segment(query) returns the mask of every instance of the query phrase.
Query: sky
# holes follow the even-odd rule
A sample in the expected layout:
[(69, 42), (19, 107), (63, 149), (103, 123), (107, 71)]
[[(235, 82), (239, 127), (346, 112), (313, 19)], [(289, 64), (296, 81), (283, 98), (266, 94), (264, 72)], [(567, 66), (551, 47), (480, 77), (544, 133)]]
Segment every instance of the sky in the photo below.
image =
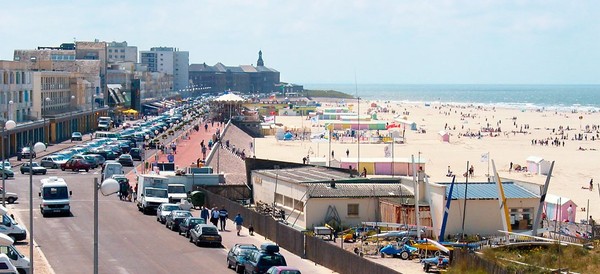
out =
[(62, 43), (76, 41), (125, 41), (141, 50), (161, 46), (174, 47), (190, 53), (190, 63), (223, 64), (231, 66), (255, 64), (261, 49), (265, 65), (281, 72), (281, 81), (301, 84), (324, 83), (397, 84), (600, 84), (600, 1), (511, 1), (471, 0), (467, 1), (369, 0), (295, 1), (246, 0), (216, 1), (192, 0), (135, 0), (71, 1), (22, 0), (3, 2), (0, 8), (0, 60), (12, 60), (14, 49), (34, 49), (39, 46), (58, 46)]

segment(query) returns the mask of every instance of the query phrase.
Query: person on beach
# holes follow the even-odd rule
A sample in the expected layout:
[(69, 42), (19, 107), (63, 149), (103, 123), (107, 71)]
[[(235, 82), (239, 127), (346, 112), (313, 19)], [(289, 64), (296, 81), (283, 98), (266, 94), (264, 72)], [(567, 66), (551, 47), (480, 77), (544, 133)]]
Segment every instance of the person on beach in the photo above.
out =
[(469, 177), (473, 177), (474, 175), (474, 167), (472, 164), (468, 171), (468, 173)]
[(349, 158), (349, 153), (350, 153), (348, 148), (346, 151), (347, 158), (348, 156)]
[(589, 186), (589, 190), (592, 191), (593, 191), (593, 179), (594, 178), (590, 179)]
[(242, 227), (243, 223), (243, 219), (240, 213), (238, 213), (234, 219), (234, 223), (236, 224), (237, 236), (240, 236), (240, 234)]

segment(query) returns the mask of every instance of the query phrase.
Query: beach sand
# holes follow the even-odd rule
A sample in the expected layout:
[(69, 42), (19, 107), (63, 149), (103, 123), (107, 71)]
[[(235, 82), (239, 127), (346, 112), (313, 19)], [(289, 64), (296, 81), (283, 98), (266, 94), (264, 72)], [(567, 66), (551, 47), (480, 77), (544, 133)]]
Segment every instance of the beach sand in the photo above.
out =
[[(467, 160), (474, 168), (474, 178), (469, 178), (469, 182), (487, 182), (488, 161), (482, 161), (482, 154), (489, 153), (489, 158), (494, 161), (500, 177), (535, 183), (542, 185), (546, 179), (546, 175), (540, 175), (523, 172), (509, 171), (510, 162), (527, 167), (526, 159), (531, 156), (536, 156), (555, 163), (549, 188), (549, 193), (572, 199), (578, 206), (576, 221), (587, 218), (588, 211), (581, 211), (582, 206), (587, 209), (589, 200), (590, 208), (589, 213), (597, 219), (600, 214), (600, 208), (596, 207), (600, 201), (599, 186), (596, 182), (593, 191), (581, 188), (589, 186), (590, 179), (600, 182), (596, 171), (600, 154), (600, 142), (597, 137), (598, 129), (591, 131), (592, 123), (600, 121), (600, 113), (582, 113), (558, 112), (551, 110), (496, 108), (489, 106), (453, 106), (437, 103), (426, 106), (422, 104), (375, 101), (361, 102), (360, 111), (362, 115), (375, 108), (370, 108), (371, 102), (389, 109), (388, 113), (378, 112), (378, 119), (391, 123), (396, 115), (406, 116), (407, 120), (416, 122), (419, 128), (425, 129), (425, 134), (407, 129), (405, 135), (406, 143), (394, 145), (394, 157), (402, 158), (419, 157), (426, 160), (426, 172), (430, 177), (430, 182), (450, 182), (450, 178), (446, 177), (448, 165), (456, 176), (458, 182), (465, 182), (463, 175), (467, 170)], [(278, 141), (272, 136), (256, 139), (256, 153), (258, 158), (267, 158), (301, 163), (303, 157), (311, 153), (310, 157), (328, 157), (328, 143), (318, 143), (307, 141)], [(277, 116), (276, 122), (283, 124), (287, 127), (308, 128), (314, 133), (324, 132), (323, 121), (319, 121), (320, 127), (314, 127), (306, 117), (290, 116)], [(345, 157), (346, 148), (350, 151), (350, 157), (357, 157), (358, 143), (350, 144), (333, 141), (331, 146), (336, 158)], [(360, 149), (360, 157), (384, 157), (384, 144), (368, 144), (361, 142)], [(460, 136), (469, 133), (477, 134), (481, 129), (487, 127), (488, 123), (493, 128), (500, 127), (502, 131), (495, 137), (491, 137), (486, 134), (483, 138)], [(447, 124), (450, 137), (450, 143), (441, 142), (438, 132), (443, 130)], [(547, 145), (532, 144), (532, 140), (544, 140), (551, 138)], [(579, 132), (586, 136), (587, 140), (572, 140)], [(337, 105), (331, 100), (326, 100), (322, 107), (332, 107)], [(561, 139), (559, 126), (571, 129), (563, 131), (567, 139)], [(553, 146), (551, 141), (559, 138), (560, 146)], [(586, 125), (590, 125), (590, 132), (584, 132)], [(490, 163), (489, 172), (493, 171)]]

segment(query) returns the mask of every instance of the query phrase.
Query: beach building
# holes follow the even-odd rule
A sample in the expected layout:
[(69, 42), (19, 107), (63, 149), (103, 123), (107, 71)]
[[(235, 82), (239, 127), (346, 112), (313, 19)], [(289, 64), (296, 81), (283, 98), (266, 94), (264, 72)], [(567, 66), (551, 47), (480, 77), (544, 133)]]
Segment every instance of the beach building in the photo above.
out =
[(308, 229), (328, 223), (332, 225), (353, 226), (365, 221), (381, 221), (379, 210), (379, 198), (401, 198), (401, 192), (404, 198), (412, 198), (412, 192), (400, 185), (398, 179), (371, 179), (360, 177), (350, 177), (348, 173), (338, 170), (312, 166), (293, 168), (261, 170), (253, 170), (251, 174), (251, 180), (253, 187), (253, 200), (257, 203), (275, 204), (277, 208), (284, 209), (289, 217), (287, 221), (297, 227)]
[(367, 170), (367, 175), (384, 175), (407, 176), (412, 176), (414, 171), (421, 169), (425, 170), (426, 159), (419, 159), (415, 158), (414, 166), (411, 158), (406, 158), (376, 157), (372, 158), (364, 157), (359, 158), (351, 157), (346, 158), (341, 158), (339, 162), (339, 167), (345, 169), (355, 169), (359, 168), (359, 172), (363, 172), (363, 168)]
[(527, 171), (532, 174), (543, 175), (544, 175), (548, 174), (550, 168), (551, 162), (545, 160), (541, 157), (537, 156), (530, 156), (526, 159), (527, 167)]
[(448, 132), (446, 131), (439, 131), (438, 134), (439, 136), (441, 141), (444, 142), (445, 142), (449, 143), (450, 141), (450, 136)]
[(544, 213), (546, 214), (547, 220), (552, 221), (563, 221), (568, 219), (569, 217), (568, 211), (569, 207), (572, 207), (572, 211), (573, 213), (577, 212), (577, 205), (570, 199), (566, 197), (555, 195), (548, 193), (546, 196), (544, 204)]
[[(464, 232), (468, 235), (478, 234), (483, 235), (497, 235), (502, 234), (497, 230), (504, 230), (498, 199), (498, 190), (495, 183), (481, 182), (471, 182), (467, 183), (455, 183), (450, 197), (450, 183), (428, 183), (425, 198), (431, 206), (434, 235), (439, 235), (447, 199), (451, 199), (450, 208), (448, 214), (448, 219), (445, 232), (445, 236), (463, 233), (462, 225), (464, 216)], [(539, 195), (513, 182), (502, 182), (510, 219), (510, 226), (513, 231), (520, 231), (531, 230), (539, 203)]]

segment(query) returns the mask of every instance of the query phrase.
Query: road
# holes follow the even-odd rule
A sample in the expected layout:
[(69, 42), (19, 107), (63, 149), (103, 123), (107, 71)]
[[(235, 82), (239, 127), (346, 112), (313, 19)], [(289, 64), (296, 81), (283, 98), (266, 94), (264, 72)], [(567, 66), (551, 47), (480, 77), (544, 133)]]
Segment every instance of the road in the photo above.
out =
[[(134, 203), (122, 201), (115, 195), (106, 197), (99, 195), (99, 273), (184, 273), (193, 270), (200, 273), (233, 273), (225, 265), (227, 248), (238, 242), (249, 242), (259, 244), (266, 241), (259, 235), (253, 236), (237, 237), (234, 232), (223, 232), (223, 241), (225, 248), (196, 247), (185, 238), (167, 229), (156, 221), (155, 216), (141, 214)], [(87, 173), (49, 169), (47, 175), (33, 175), (34, 201), (34, 239), (44, 253), (56, 273), (93, 273), (93, 177), (100, 178), (100, 167)], [(38, 194), (41, 179), (50, 176), (64, 177), (73, 193), (71, 198), (72, 216), (68, 217), (60, 216), (43, 218), (40, 212)], [(19, 199), (16, 204), (9, 206), (9, 210), (19, 218), (25, 226), (29, 229), (29, 174), (21, 175), (16, 167), (15, 178), (6, 181), (7, 190), (19, 194)], [(305, 273), (332, 273), (331, 271), (284, 251), (288, 264), (298, 267)], [(229, 228), (235, 227), (230, 223)], [(197, 210), (194, 215), (199, 216)]]

